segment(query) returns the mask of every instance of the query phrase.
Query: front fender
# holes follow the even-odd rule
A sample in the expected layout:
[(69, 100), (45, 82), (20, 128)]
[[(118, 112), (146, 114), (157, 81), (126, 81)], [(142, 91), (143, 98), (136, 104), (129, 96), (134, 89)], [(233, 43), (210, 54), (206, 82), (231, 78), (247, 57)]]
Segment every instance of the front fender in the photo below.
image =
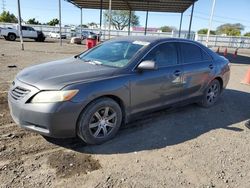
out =
[(130, 103), (130, 83), (128, 78), (126, 74), (125, 76), (114, 77), (101, 80), (97, 80), (92, 82), (84, 83), (79, 83), (70, 85), (64, 88), (63, 90), (74, 89), (78, 89), (79, 91), (78, 93), (71, 101), (75, 103), (81, 104), (81, 111), (91, 102), (96, 99), (105, 96), (113, 96), (120, 99), (122, 102), (124, 106), (127, 115), (128, 113), (129, 115)]

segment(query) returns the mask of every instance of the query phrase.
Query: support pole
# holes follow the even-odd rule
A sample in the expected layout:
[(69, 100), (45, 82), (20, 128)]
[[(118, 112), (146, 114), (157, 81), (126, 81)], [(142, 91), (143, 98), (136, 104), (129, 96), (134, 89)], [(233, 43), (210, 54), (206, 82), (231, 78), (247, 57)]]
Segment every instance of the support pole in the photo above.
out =
[(131, 10), (129, 10), (129, 17), (128, 30), (128, 36), (130, 36), (130, 32), (131, 22)]
[(108, 35), (110, 40), (110, 36), (111, 24), (111, 18), (112, 14), (111, 10), (112, 6), (112, 0), (109, 0), (109, 24)]
[(61, 31), (61, 22), (62, 24), (61, 19), (61, 0), (59, 0), (59, 27), (60, 41), (60, 46), (62, 46), (62, 42)]
[(146, 19), (145, 26), (144, 35), (148, 34), (147, 33), (147, 29), (148, 19), (148, 11), (147, 9), (146, 15)]
[(209, 25), (207, 33), (206, 44), (207, 48), (208, 47), (209, 37), (212, 24), (213, 14), (214, 16), (214, 11), (216, 0), (213, 0), (213, 3), (210, 17)]
[(80, 38), (82, 38), (82, 23), (83, 25), (82, 20), (82, 8), (80, 8), (81, 15), (80, 24), (81, 24), (80, 27)]
[(21, 50), (24, 50), (23, 37), (22, 30), (21, 19), (22, 21), (21, 16), (20, 1), (21, 0), (17, 0), (18, 8), (18, 18), (19, 30), (19, 34), (21, 46)]
[(101, 31), (102, 23), (102, 18), (103, 4), (103, 0), (100, 0), (100, 29)]
[(180, 23), (179, 28), (179, 32), (178, 36), (180, 39), (182, 25), (183, 13), (181, 13)]
[(190, 20), (188, 34), (188, 39), (192, 38), (190, 37), (191, 29), (192, 21), (194, 8), (194, 2), (192, 6), (192, 7)]
[(98, 41), (100, 42), (101, 41), (102, 29), (102, 18), (103, 4), (103, 0), (100, 0), (100, 24), (99, 28), (100, 26), (99, 31)]

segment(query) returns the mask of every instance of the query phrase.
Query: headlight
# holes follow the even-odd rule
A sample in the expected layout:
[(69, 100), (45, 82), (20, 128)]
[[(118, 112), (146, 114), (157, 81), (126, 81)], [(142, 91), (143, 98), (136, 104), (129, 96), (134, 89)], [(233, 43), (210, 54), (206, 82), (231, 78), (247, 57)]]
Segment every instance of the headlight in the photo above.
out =
[(43, 91), (35, 95), (31, 101), (31, 103), (51, 103), (58, 102), (67, 101), (71, 99), (77, 94), (79, 90), (66, 90), (64, 91)]

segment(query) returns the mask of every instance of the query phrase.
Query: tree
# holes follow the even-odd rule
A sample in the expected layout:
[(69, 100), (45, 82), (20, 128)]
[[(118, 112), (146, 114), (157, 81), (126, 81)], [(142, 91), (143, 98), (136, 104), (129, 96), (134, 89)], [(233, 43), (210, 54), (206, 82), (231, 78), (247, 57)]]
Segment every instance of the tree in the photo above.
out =
[(59, 24), (59, 20), (56, 18), (54, 19), (53, 19), (47, 23), (47, 24), (51, 26), (55, 26), (55, 25)]
[(15, 23), (19, 22), (18, 21), (17, 17), (13, 14), (12, 14), (8, 11), (3, 11), (0, 15), (0, 22)]
[(250, 32), (248, 32), (243, 35), (249, 37), (250, 37)]
[(93, 28), (97, 28), (98, 26), (98, 24), (94, 22), (91, 22), (87, 24), (89, 27)]
[[(113, 10), (112, 13), (111, 18), (111, 22), (112, 26), (113, 26), (118, 30), (122, 30), (126, 27), (128, 27), (129, 23), (129, 11), (125, 10)], [(131, 11), (131, 26), (138, 26), (139, 24), (139, 17), (136, 15), (134, 11)], [(106, 22), (109, 22), (109, 12), (105, 10), (104, 15)]]
[(29, 24), (37, 25), (41, 25), (42, 24), (38, 21), (34, 19), (36, 18), (31, 18), (33, 19), (30, 19), (26, 22)]
[(176, 30), (176, 28), (171, 26), (163, 26), (160, 28), (162, 32), (172, 32), (172, 30)]
[[(88, 28), (88, 25), (84, 24), (82, 24), (82, 28)], [(81, 27), (81, 25), (78, 26)]]
[[(198, 34), (207, 34), (208, 30), (209, 29), (206, 28), (198, 30)], [(210, 34), (212, 35), (216, 35), (216, 32), (212, 30), (210, 30)]]
[(219, 28), (218, 26), (216, 32), (219, 34), (225, 34), (231, 36), (239, 36), (241, 35), (241, 31), (244, 30), (244, 26), (241, 24), (240, 23), (232, 24), (227, 23), (227, 24), (220, 25)]

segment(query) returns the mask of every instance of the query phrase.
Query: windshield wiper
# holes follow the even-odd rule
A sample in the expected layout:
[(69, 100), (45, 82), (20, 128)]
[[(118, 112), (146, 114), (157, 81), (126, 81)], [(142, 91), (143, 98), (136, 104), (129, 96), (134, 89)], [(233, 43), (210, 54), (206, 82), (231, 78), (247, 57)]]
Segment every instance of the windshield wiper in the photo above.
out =
[(97, 65), (102, 65), (102, 62), (95, 60), (89, 62), (92, 63), (93, 63)]
[(102, 65), (102, 62), (95, 60), (88, 60), (82, 59), (84, 62), (96, 65)]

